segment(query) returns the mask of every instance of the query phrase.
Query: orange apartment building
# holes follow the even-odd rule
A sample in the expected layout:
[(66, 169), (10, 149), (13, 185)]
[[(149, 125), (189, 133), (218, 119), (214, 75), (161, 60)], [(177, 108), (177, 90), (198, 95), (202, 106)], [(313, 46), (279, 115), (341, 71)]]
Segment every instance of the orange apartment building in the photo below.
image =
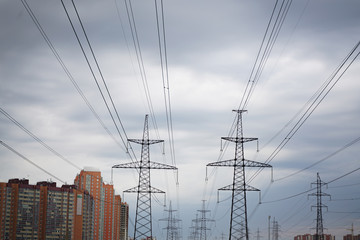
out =
[(56, 187), (56, 183), (50, 182), (39, 182), (35, 185), (30, 185), (28, 179), (11, 179), (6, 183), (0, 183), (0, 239), (92, 239), (92, 225), (94, 200), (92, 196), (85, 192), (76, 189), (75, 185), (64, 185), (60, 188)]
[(103, 186), (104, 184), (101, 176), (101, 172), (96, 169), (90, 168), (86, 168), (79, 173), (76, 177), (74, 183), (79, 189), (88, 191), (92, 195), (94, 199), (94, 217), (93, 234), (93, 238), (97, 240), (98, 239), (103, 239), (104, 225), (103, 223), (104, 219), (104, 190)]
[[(316, 235), (312, 234), (305, 234), (303, 235), (299, 235), (294, 237), (294, 240), (317, 240)], [(330, 234), (322, 234), (324, 235), (323, 239), (326, 240), (335, 240), (335, 236), (333, 236)]]
[[(74, 183), (79, 189), (88, 191), (94, 198), (94, 240), (110, 240), (127, 239), (127, 231), (121, 230), (121, 226), (128, 226), (128, 215), (124, 216), (118, 211), (120, 206), (120, 210), (122, 205), (127, 206), (127, 204), (121, 203), (121, 199), (120, 196), (116, 195), (112, 184), (105, 184), (102, 179), (100, 171), (96, 168), (86, 167), (76, 176)], [(124, 231), (126, 235), (124, 237)]]
[(119, 195), (115, 195), (114, 214), (114, 240), (127, 240), (128, 238), (128, 220), (129, 208), (127, 203), (125, 203), (121, 202), (121, 198)]
[(356, 235), (350, 234), (346, 234), (348, 235), (343, 236), (343, 240), (360, 240), (360, 234)]
[(128, 204), (122, 203), (119, 195), (115, 195), (113, 185), (103, 183), (100, 171), (93, 168), (86, 168), (76, 176), (74, 185), (62, 185), (62, 187), (56, 187), (56, 182), (39, 182), (35, 185), (30, 185), (28, 179), (11, 179), (6, 183), (0, 183), (0, 239), (77, 239), (116, 240), (127, 240), (128, 234)]

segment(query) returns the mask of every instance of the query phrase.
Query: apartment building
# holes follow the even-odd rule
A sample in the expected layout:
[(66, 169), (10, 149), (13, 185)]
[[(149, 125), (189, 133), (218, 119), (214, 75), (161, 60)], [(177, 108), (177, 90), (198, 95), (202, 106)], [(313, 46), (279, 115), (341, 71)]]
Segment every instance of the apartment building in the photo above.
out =
[[(90, 167), (86, 167), (75, 177), (74, 183), (78, 189), (88, 191), (94, 198), (94, 240), (110, 240), (127, 239), (128, 229), (128, 208), (127, 204), (122, 203), (119, 195), (116, 195), (112, 184), (108, 184), (104, 183), (99, 169)], [(127, 210), (121, 210), (122, 205), (127, 206)]]
[(0, 239), (92, 239), (93, 215), (94, 200), (92, 196), (87, 192), (76, 189), (76, 185), (64, 185), (61, 187), (56, 187), (56, 183), (52, 182), (39, 182), (35, 185), (30, 185), (28, 179), (11, 179), (6, 183), (0, 183)]

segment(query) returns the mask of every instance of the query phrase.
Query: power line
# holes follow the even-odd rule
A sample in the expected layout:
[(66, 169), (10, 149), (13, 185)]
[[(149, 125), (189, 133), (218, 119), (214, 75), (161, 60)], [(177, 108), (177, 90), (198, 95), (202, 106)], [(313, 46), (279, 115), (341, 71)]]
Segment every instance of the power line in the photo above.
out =
[(21, 0), (23, 5), (33, 21), (45, 41), (51, 50), (57, 60), (61, 66), (71, 82), (90, 110), (98, 121), (108, 134), (115, 142), (119, 147), (125, 151), (125, 150), (118, 141), (112, 134), (101, 119), (97, 113), (84, 94), (74, 78), (61, 58), (53, 44), (42, 27), (40, 23), (30, 7), (26, 1), (27, 0)]
[(331, 199), (331, 201), (348, 201), (359, 200), (360, 198), (360, 197), (355, 197), (357, 198), (350, 198), (336, 199)]
[(31, 132), (15, 119), (8, 113), (5, 110), (0, 107), (0, 112), (7, 118), (22, 130), (47, 149), (55, 155), (57, 156), (64, 161), (76, 168), (80, 170), (81, 170), (81, 168), (72, 162), (56, 151)]
[(66, 182), (62, 180), (54, 175), (43, 168), (26, 157), (8, 145), (2, 141), (0, 139), (0, 144), (7, 148), (7, 149), (11, 151), (26, 161), (42, 171), (54, 178), (63, 183), (65, 183)]
[[(284, 147), (297, 132), (311, 115), (325, 98), (338, 82), (342, 77), (358, 56), (359, 56), (360, 52), (356, 54), (355, 53), (360, 44), (360, 40), (352, 49), (349, 53), (337, 68), (321, 88), (319, 92), (316, 97), (300, 118), (285, 137), (281, 142), (265, 161), (265, 163), (271, 162)], [(249, 180), (252, 181), (264, 168), (259, 168), (255, 173)], [(343, 72), (339, 73), (341, 69)], [(351, 56), (353, 58), (350, 60)], [(336, 78), (337, 74), (339, 76)], [(347, 64), (347, 66), (344, 65)]]
[[(159, 17), (157, 0), (155, 0), (155, 7), (157, 27), (158, 39), (160, 58), (162, 78), (163, 83), (164, 97), (166, 116), (167, 125), (170, 150), (171, 160), (172, 158), (172, 164), (176, 165), (175, 156), (174, 138), (173, 131), (172, 117), (170, 93), (169, 78), (167, 52), (165, 28), (164, 11), (163, 4), (162, 0), (160, 5), (161, 9), (161, 23), (160, 25)], [(161, 39), (161, 34), (162, 36), (162, 42)]]
[[(78, 166), (71, 161), (66, 158), (61, 154), (48, 145), (38, 137), (34, 134), (31, 132), (15, 119), (8, 113), (3, 109), (0, 106), (0, 112), (12, 122), (22, 130), (35, 140), (42, 145), (52, 153), (67, 163), (71, 165), (76, 168), (76, 169), (81, 170), (82, 168)], [(95, 178), (102, 179), (98, 177), (97, 177)]]
[[(275, 200), (267, 201), (261, 203), (264, 204), (278, 202), (286, 200), (302, 195), (311, 191), (317, 188), (315, 187), (306, 191), (295, 194), (290, 196)], [(359, 167), (336, 178), (326, 183), (328, 184), (332, 183), (336, 181), (353, 173), (360, 170), (360, 167)]]
[[(246, 95), (245, 101), (242, 99), (241, 103), (243, 102), (243, 107), (240, 103), (239, 109), (245, 109), (254, 90), (258, 82), (267, 61), (279, 34), (288, 12), (292, 2), (292, 0), (283, 0), (279, 9), (277, 13), (276, 19), (275, 19), (269, 36), (265, 47), (263, 51), (261, 59), (258, 64), (259, 55), (263, 47), (264, 41), (274, 16), (274, 12), (277, 7), (278, 1), (276, 1), (273, 11), (266, 30), (264, 37), (251, 73), (249, 80), (251, 83), (250, 89), (248, 91)], [(256, 65), (258, 65), (254, 77), (252, 77), (255, 69)]]
[(129, 3), (127, 3), (127, 0), (124, 0), (127, 14), (133, 42), (137, 59), (139, 69), (144, 89), (148, 106), (150, 112), (150, 116), (152, 120), (158, 139), (160, 139), (160, 135), (159, 135), (157, 123), (153, 107), (152, 101), (148, 84), (147, 77), (143, 60), (141, 50), (140, 43), (137, 31), (134, 12), (132, 6), (131, 1), (129, 0)]
[(318, 161), (314, 163), (309, 166), (295, 172), (284, 177), (274, 180), (275, 181), (280, 181), (298, 174), (304, 171), (313, 167), (318, 164), (319, 164), (324, 161), (327, 160), (332, 157), (344, 150), (351, 146), (359, 141), (360, 141), (360, 137), (358, 137), (358, 138), (348, 143), (339, 149)]
[[(283, 0), (280, 7), (278, 5), (278, 0), (276, 0), (262, 40), (261, 44), (259, 49), (254, 63), (246, 86), (238, 108), (239, 110), (242, 109), (244, 110), (249, 101), (252, 94), (259, 79), (272, 50), (280, 31), (290, 7), (293, 0)], [(234, 135), (236, 123), (236, 118), (234, 118), (233, 122), (229, 131), (228, 135), (230, 136)], [(226, 142), (223, 149), (221, 151), (218, 160), (222, 159), (228, 146), (228, 142)]]
[(328, 187), (331, 188), (342, 188), (352, 186), (360, 185), (360, 183), (355, 183), (353, 184), (349, 184), (337, 186)]
[[(157, 33), (159, 52), (161, 71), (161, 75), (163, 86), (163, 91), (168, 135), (171, 160), (172, 164), (176, 166), (173, 125), (171, 105), (170, 86), (169, 74), (168, 67), (168, 60), (166, 39), (165, 24), (164, 6), (162, 0), (159, 5), (157, 0), (154, 0), (155, 13), (156, 21)], [(145, 92), (146, 97), (151, 119), (158, 139), (160, 139), (160, 136), (154, 111), (145, 68), (144, 62), (142, 56), (141, 46), (136, 23), (134, 10), (131, 1), (125, 1), (125, 5), (134, 46), (139, 68), (142, 81)], [(178, 179), (176, 175), (175, 179), (176, 183), (178, 184)], [(163, 156), (163, 157), (166, 162), (165, 155)], [(178, 207), (179, 210), (179, 204)]]
[[(130, 146), (134, 157), (136, 160), (136, 157), (130, 145), (129, 146), (124, 139), (116, 122), (113, 114), (110, 109), (109, 105), (102, 90), (92, 67), (83, 46), (77, 33), (68, 11), (63, 1), (61, 0), (62, 5), (65, 12), (68, 20), (71, 26), (81, 50), (93, 77), (104, 102), (113, 122), (126, 150)], [(125, 130), (115, 106), (110, 93), (107, 86), (103, 75), (92, 47), (89, 39), (87, 35), (74, 1), (72, 0), (72, 4), (84, 35), (96, 65), (98, 71), (105, 87), (113, 108), (116, 114), (118, 120), (124, 133), (126, 140), (127, 136)], [(132, 161), (133, 159), (131, 154), (127, 151)]]

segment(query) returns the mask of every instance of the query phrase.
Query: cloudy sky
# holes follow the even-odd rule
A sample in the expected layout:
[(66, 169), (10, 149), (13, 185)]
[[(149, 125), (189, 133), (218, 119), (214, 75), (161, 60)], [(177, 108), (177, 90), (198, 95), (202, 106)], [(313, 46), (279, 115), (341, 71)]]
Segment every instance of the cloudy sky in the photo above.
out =
[[(160, 145), (151, 147), (151, 161), (177, 165), (179, 185), (176, 185), (176, 172), (157, 170), (152, 171), (152, 186), (166, 191), (167, 207), (163, 208), (164, 196), (157, 195), (153, 203), (154, 234), (159, 239), (165, 239), (166, 222), (156, 221), (166, 217), (169, 200), (181, 220), (183, 240), (190, 236), (192, 221), (202, 207), (202, 200), (206, 200), (207, 217), (216, 221), (209, 224), (208, 239), (220, 239), (229, 233), (230, 192), (220, 192), (218, 204), (217, 189), (230, 184), (232, 180), (232, 168), (206, 168), (207, 163), (234, 158), (234, 145), (230, 144), (221, 152), (221, 137), (229, 136), (235, 116), (232, 110), (238, 108), (248, 82), (253, 80), (251, 74), (276, 1), (203, 1), (171, 1), (157, 2), (160, 30), (158, 35), (155, 1), (133, 0), (130, 9), (130, 2), (117, 0), (93, 1), (74, 1), (103, 78), (106, 83), (122, 124), (119, 123), (71, 1), (64, 0), (65, 7), (84, 50), (84, 55), (71, 26), (61, 1), (28, 1), (28, 10), (23, 1), (1, 0), (0, 5), (0, 141), (0, 182), (6, 182), (11, 178), (28, 178), (32, 184), (44, 180), (71, 183), (82, 167), (91, 166), (101, 170), (104, 181), (111, 182), (111, 166), (132, 161), (121, 139), (142, 137), (145, 114), (150, 114), (150, 139), (165, 139), (165, 156)], [(331, 195), (331, 200), (324, 197), (323, 202), (329, 209), (323, 209), (325, 233), (334, 234), (338, 240), (348, 232), (353, 222), (356, 234), (360, 234), (360, 170), (359, 150), (360, 124), (360, 62), (355, 57), (359, 52), (358, 48), (346, 59), (360, 39), (360, 2), (356, 0), (292, 1), (271, 49), (249, 97), (243, 119), (244, 137), (259, 137), (259, 153), (255, 142), (245, 144), (245, 158), (261, 162), (270, 161), (275, 182), (271, 182), (271, 170), (265, 169), (255, 176), (255, 169), (248, 169), (246, 174), (251, 186), (261, 189), (261, 205), (257, 192), (247, 192), (250, 237), (255, 239), (257, 229), (263, 238), (267, 238), (268, 215), (280, 224), (280, 239), (291, 239), (297, 234), (314, 233), (316, 224), (316, 197), (308, 196), (318, 173), (323, 181), (330, 183), (322, 190)], [(114, 169), (113, 182), (117, 193), (123, 195), (123, 191), (137, 185), (137, 171), (128, 169)], [(131, 221), (129, 227), (132, 234), (136, 199), (135, 194), (124, 194), (124, 200), (130, 204)], [(98, 88), (96, 78), (118, 126), (118, 133)], [(36, 18), (49, 42), (47, 44), (32, 18)], [(171, 105), (172, 133), (168, 131), (167, 119)], [(140, 147), (132, 144), (136, 158), (140, 159)], [(174, 154), (172, 156), (168, 136), (173, 135)], [(279, 1), (274, 11), (277, 15), (283, 1)], [(135, 24), (129, 22), (128, 13), (134, 17)], [(328, 83), (328, 87), (319, 95), (323, 85)], [(163, 22), (165, 31), (166, 49), (164, 47)], [(263, 46), (267, 45), (271, 26)], [(135, 26), (138, 39), (134, 45)], [(93, 72), (89, 68), (85, 55)]]

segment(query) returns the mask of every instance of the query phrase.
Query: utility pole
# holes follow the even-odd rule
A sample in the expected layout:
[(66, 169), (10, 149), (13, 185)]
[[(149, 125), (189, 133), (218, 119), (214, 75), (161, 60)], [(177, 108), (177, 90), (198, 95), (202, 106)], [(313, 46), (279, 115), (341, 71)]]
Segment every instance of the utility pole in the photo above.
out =
[(163, 191), (155, 188), (151, 186), (150, 177), (150, 169), (158, 169), (177, 170), (177, 168), (172, 166), (154, 162), (150, 162), (150, 145), (158, 143), (164, 142), (164, 140), (149, 140), (148, 115), (145, 115), (145, 120), (142, 139), (128, 139), (128, 142), (136, 143), (142, 145), (141, 152), (141, 157), (140, 162), (133, 162), (122, 164), (115, 165), (111, 168), (134, 168), (138, 170), (139, 174), (139, 180), (137, 186), (124, 191), (124, 192), (129, 193), (137, 193), (137, 197), (136, 214), (135, 221), (134, 240), (149, 239), (153, 239), (152, 230), (151, 202), (151, 193), (166, 193)]
[(168, 218), (164, 219), (160, 219), (160, 221), (167, 221), (167, 227), (165, 228), (167, 231), (166, 240), (176, 240), (180, 239), (180, 236), (178, 224), (181, 220), (176, 218), (173, 213), (177, 210), (173, 210), (172, 207), (171, 201), (170, 200), (169, 208), (168, 210), (164, 210), (168, 212)]
[(247, 214), (246, 191), (260, 191), (260, 190), (251, 186), (246, 184), (245, 173), (245, 167), (259, 167), (257, 168), (271, 167), (271, 165), (244, 159), (244, 143), (257, 140), (259, 138), (246, 138), (243, 136), (242, 117), (242, 113), (246, 112), (246, 110), (232, 110), (237, 113), (236, 130), (236, 137), (222, 137), (223, 140), (229, 141), (235, 143), (235, 155), (234, 159), (216, 162), (208, 164), (207, 166), (222, 167), (233, 167), (234, 170), (233, 175), (233, 183), (217, 190), (232, 191), (231, 215), (230, 218), (230, 227), (229, 240), (245, 239), (249, 239), (248, 227)]
[(315, 240), (324, 240), (323, 227), (322, 208), (327, 208), (327, 206), (323, 204), (322, 203), (322, 197), (325, 196), (330, 196), (329, 194), (322, 192), (322, 186), (326, 185), (320, 178), (319, 173), (317, 173), (317, 181), (313, 183), (310, 184), (312, 185), (316, 185), (316, 189), (317, 189), (316, 193), (309, 194), (308, 196), (316, 196), (317, 198), (317, 205), (315, 206), (311, 206), (311, 210), (314, 207), (316, 207), (317, 211), (316, 226), (316, 231)]

